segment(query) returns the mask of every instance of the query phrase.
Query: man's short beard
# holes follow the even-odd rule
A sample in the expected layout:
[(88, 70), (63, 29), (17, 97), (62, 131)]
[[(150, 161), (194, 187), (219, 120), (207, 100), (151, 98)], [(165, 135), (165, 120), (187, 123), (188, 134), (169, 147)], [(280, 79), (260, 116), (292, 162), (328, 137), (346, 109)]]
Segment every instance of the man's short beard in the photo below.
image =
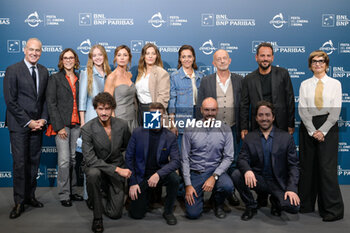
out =
[(102, 120), (102, 118), (103, 116), (99, 117), (98, 117), (101, 122), (108, 122), (111, 118), (111, 116), (109, 116), (107, 120)]
[(259, 63), (259, 67), (264, 70), (270, 69), (268, 68), (272, 65), (270, 63), (269, 65), (265, 67), (260, 64)]

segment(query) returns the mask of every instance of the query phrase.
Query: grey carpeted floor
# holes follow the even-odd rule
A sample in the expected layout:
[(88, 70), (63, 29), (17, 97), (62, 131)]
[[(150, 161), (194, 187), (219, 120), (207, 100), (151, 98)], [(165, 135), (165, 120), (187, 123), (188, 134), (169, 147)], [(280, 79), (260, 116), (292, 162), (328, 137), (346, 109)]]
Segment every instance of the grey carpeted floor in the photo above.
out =
[[(206, 213), (198, 220), (190, 220), (184, 217), (184, 213), (178, 202), (175, 212), (178, 220), (178, 224), (174, 226), (167, 226), (161, 215), (161, 209), (157, 209), (149, 214), (142, 220), (136, 220), (130, 219), (125, 210), (122, 218), (118, 220), (111, 220), (104, 216), (104, 222), (105, 232), (146, 233), (151, 233), (162, 232), (173, 233), (177, 232), (182, 233), (188, 232), (195, 233), (211, 233), (238, 232), (251, 233), (267, 232), (272, 233), (289, 232), (328, 233), (347, 232), (350, 228), (350, 186), (341, 186), (345, 207), (345, 214), (344, 219), (336, 222), (324, 223), (317, 213), (292, 215), (283, 213), (281, 217), (271, 217), (269, 208), (263, 208), (259, 210), (257, 215), (251, 220), (246, 222), (239, 220), (243, 211), (243, 207), (230, 207), (233, 209), (224, 220), (217, 219), (212, 211)], [(38, 188), (36, 194), (37, 198), (44, 203), (45, 207), (41, 209), (35, 209), (27, 206), (26, 210), (19, 218), (12, 220), (8, 217), (13, 204), (12, 193), (12, 188), (0, 188), (0, 233), (7, 233), (82, 233), (91, 232), (92, 213), (87, 207), (85, 202), (74, 202), (73, 207), (67, 208), (61, 206), (58, 200), (57, 192), (57, 188)]]

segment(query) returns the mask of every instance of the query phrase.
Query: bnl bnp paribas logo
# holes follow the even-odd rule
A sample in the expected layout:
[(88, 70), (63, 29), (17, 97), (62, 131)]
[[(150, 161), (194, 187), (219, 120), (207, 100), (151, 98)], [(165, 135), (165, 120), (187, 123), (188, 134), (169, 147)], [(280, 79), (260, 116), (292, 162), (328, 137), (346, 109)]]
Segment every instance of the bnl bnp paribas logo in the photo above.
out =
[(37, 11), (34, 12), (28, 15), (27, 19), (24, 22), (28, 24), (31, 27), (36, 27), (41, 23), (44, 21), (40, 19), (38, 14)]
[(10, 53), (19, 53), (20, 51), (21, 45), (20, 47), (21, 43), (20, 40), (7, 40), (7, 52)]
[(330, 41), (325, 41), (327, 42), (323, 43), (322, 47), (318, 48), (321, 50), (327, 53), (327, 55), (331, 55), (336, 49), (337, 51), (337, 48), (335, 48), (333, 43), (332, 40), (328, 40)]
[(91, 26), (92, 24), (92, 14), (90, 13), (79, 13), (79, 26)]
[(162, 15), (159, 11), (158, 13), (154, 14), (148, 22), (149, 23), (154, 27), (157, 28), (161, 27), (162, 25), (166, 23), (166, 22), (167, 21), (163, 20)]
[(10, 18), (0, 18), (0, 25), (10, 25)]
[(146, 129), (160, 129), (161, 127), (161, 115), (160, 111), (157, 110), (156, 112), (152, 111), (153, 112), (144, 112), (144, 122), (143, 127)]
[(215, 48), (213, 43), (212, 40), (209, 39), (208, 41), (205, 41), (199, 49), (201, 51), (206, 55), (210, 55), (216, 50), (218, 49), (216, 48)]
[(77, 48), (77, 50), (78, 50), (83, 54), (87, 55), (89, 52), (91, 48), (91, 43), (90, 39), (87, 39), (82, 42), (81, 43)]
[[(280, 53), (294, 53), (292, 54), (299, 53), (305, 53), (306, 49), (305, 46), (301, 45), (277, 45), (279, 44), (275, 41), (266, 41), (272, 45), (275, 53), (279, 52)], [(252, 42), (252, 53), (256, 53), (257, 46), (261, 43), (265, 41), (253, 41)]]
[(322, 27), (344, 27), (349, 25), (350, 21), (350, 20), (347, 15), (343, 15), (327, 14), (322, 14)]
[(130, 49), (131, 47), (131, 52), (134, 53), (140, 53), (144, 45), (144, 41), (142, 40), (131, 40)]

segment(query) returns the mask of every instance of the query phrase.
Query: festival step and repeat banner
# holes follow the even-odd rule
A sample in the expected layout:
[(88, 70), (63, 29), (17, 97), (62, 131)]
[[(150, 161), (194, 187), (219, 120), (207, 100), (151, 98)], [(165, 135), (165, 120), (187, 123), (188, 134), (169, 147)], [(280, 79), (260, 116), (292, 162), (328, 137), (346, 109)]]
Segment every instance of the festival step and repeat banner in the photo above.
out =
[[(1, 2), (0, 14), (0, 139), (1, 154), (0, 159), (0, 187), (12, 187), (12, 160), (8, 130), (5, 126), (5, 114), (6, 108), (3, 95), (3, 79), (7, 67), (23, 59), (23, 50), (29, 37), (38, 37), (43, 42), (43, 51), (39, 62), (47, 67), (51, 73), (57, 71), (58, 58), (63, 49), (69, 47), (77, 51), (83, 70), (87, 60), (87, 55), (92, 45), (101, 43), (106, 49), (112, 67), (114, 49), (119, 45), (124, 44), (130, 47), (133, 56), (131, 71), (136, 78), (138, 60), (142, 47), (149, 42), (156, 44), (160, 51), (165, 68), (170, 73), (176, 70), (178, 58), (178, 51), (181, 45), (190, 44), (195, 48), (199, 70), (206, 74), (215, 72), (212, 62), (212, 56), (217, 49), (226, 49), (232, 59), (230, 70), (244, 76), (258, 67), (255, 58), (256, 46), (263, 41), (271, 42), (275, 49), (274, 65), (286, 68), (289, 72), (292, 80), (297, 108), (300, 83), (313, 75), (308, 68), (307, 59), (311, 52), (318, 49), (325, 51), (330, 56), (330, 65), (328, 75), (342, 82), (343, 102), (340, 120), (339, 158), (338, 175), (341, 184), (350, 184), (350, 81), (350, 5), (348, 0), (320, 0), (316, 2), (303, 0), (285, 1), (236, 0), (196, 1), (180, 0), (174, 1), (156, 0), (144, 1), (130, 0), (70, 1), (65, 0), (57, 1), (38, 0), (32, 1), (11, 0)], [(44, 136), (41, 161), (37, 179), (39, 186), (55, 186), (57, 173), (57, 152), (53, 138)], [(300, 124), (300, 118), (296, 109), (296, 132), (293, 134), (298, 145), (298, 128)]]

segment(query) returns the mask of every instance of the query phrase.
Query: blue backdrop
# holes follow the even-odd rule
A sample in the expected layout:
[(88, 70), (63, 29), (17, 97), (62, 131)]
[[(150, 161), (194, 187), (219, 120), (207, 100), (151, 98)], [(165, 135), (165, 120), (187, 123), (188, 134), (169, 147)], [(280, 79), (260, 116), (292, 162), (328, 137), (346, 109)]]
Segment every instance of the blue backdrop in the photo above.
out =
[[(341, 81), (343, 90), (343, 106), (339, 123), (340, 129), (339, 158), (338, 174), (340, 183), (350, 184), (350, 121), (348, 117), (350, 101), (349, 85), (350, 73), (350, 3), (346, 0), (320, 0), (316, 2), (303, 0), (285, 1), (236, 0), (196, 1), (181, 0), (173, 1), (158, 0), (154, 1), (119, 0), (81, 1), (49, 1), (45, 0), (27, 1), (14, 0), (2, 2), (0, 12), (0, 79), (4, 78), (6, 67), (23, 59), (23, 50), (26, 40), (31, 37), (38, 37), (43, 42), (43, 51), (40, 62), (52, 72), (56, 70), (59, 54), (66, 46), (77, 50), (83, 69), (86, 64), (88, 51), (92, 45), (98, 43), (104, 46), (108, 53), (110, 63), (112, 63), (114, 49), (121, 44), (127, 44), (133, 52), (132, 71), (134, 78), (141, 49), (146, 42), (153, 42), (159, 47), (165, 67), (170, 72), (176, 70), (178, 48), (185, 43), (195, 47), (199, 69), (207, 74), (213, 73), (212, 56), (215, 50), (222, 48), (228, 50), (232, 59), (230, 70), (244, 76), (257, 68), (254, 56), (256, 46), (263, 41), (271, 42), (276, 50), (274, 64), (288, 69), (292, 79), (297, 107), (300, 82), (312, 76), (307, 66), (308, 55), (314, 50), (321, 49), (328, 53), (330, 57), (329, 75)], [(0, 86), (0, 145), (1, 149), (0, 164), (0, 186), (12, 186), (12, 161), (8, 130), (4, 127), (5, 109), (1, 79)], [(54, 139), (45, 137), (38, 177), (38, 186), (46, 186), (55, 185), (57, 157)], [(295, 139), (298, 145), (298, 130), (300, 119), (297, 113)]]

